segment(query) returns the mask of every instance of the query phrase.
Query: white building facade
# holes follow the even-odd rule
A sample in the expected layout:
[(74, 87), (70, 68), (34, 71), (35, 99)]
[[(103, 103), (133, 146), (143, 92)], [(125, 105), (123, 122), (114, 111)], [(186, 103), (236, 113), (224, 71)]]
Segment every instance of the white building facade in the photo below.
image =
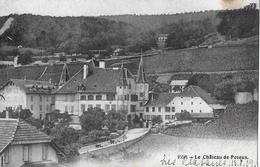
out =
[(143, 117), (144, 105), (148, 100), (148, 96), (149, 86), (146, 81), (144, 71), (143, 64), (141, 59), (139, 67), (138, 74), (137, 78), (134, 78), (130, 72), (126, 68), (114, 69), (97, 68), (91, 69), (86, 65), (74, 76), (65, 84), (55, 92), (55, 109), (71, 114), (80, 116), (81, 114), (89, 108), (99, 108), (106, 112), (111, 110), (120, 111), (124, 110), (128, 112), (128, 115), (132, 116), (137, 115)]
[(41, 81), (28, 80), (14, 79), (9, 80), (4, 86), (2, 86), (0, 90), (0, 94), (5, 98), (0, 99), (0, 112), (2, 112), (8, 108), (14, 110), (20, 111), (22, 109), (29, 109), (32, 113), (34, 118), (39, 118), (41, 119), (45, 117), (47, 113), (51, 112), (54, 106), (54, 99), (52, 93), (52, 91), (55, 87), (51, 84), (47, 82)]
[(156, 100), (150, 99), (146, 106), (146, 108), (144, 114), (144, 119), (147, 120), (152, 120), (153, 117), (157, 116), (161, 116), (163, 123), (176, 120), (176, 113), (179, 113), (187, 111), (194, 118), (206, 118), (210, 119), (214, 117), (214, 106), (218, 106), (218, 109), (224, 109), (223, 105), (221, 108), (220, 108), (216, 100), (208, 95), (205, 91), (200, 88), (196, 86), (189, 86), (189, 87), (185, 89), (183, 93), (167, 93), (159, 94), (159, 95)]
[(188, 82), (188, 80), (172, 80), (170, 84), (171, 88), (171, 93), (179, 93), (183, 91), (184, 91), (184, 89), (186, 85)]

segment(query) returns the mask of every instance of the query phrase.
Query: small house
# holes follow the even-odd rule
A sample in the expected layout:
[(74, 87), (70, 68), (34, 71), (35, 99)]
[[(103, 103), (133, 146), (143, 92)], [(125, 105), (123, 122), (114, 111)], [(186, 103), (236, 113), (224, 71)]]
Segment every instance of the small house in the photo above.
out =
[(0, 167), (10, 167), (39, 166), (43, 166), (47, 164), (55, 164), (52, 166), (59, 166), (58, 161), (58, 156), (63, 154), (56, 145), (52, 142), (50, 137), (24, 121), (16, 119), (11, 119), (7, 118), (5, 119), (0, 119)]

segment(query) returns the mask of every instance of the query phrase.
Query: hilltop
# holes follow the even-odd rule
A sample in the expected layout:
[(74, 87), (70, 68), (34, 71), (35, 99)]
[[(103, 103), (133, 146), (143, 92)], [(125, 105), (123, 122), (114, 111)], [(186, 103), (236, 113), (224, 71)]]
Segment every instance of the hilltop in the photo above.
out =
[[(169, 15), (134, 15), (112, 16), (90, 17), (55, 17), (26, 14), (20, 15), (13, 15), (0, 17), (0, 27), (7, 23), (5, 22), (10, 18), (14, 19), (6, 31), (0, 37), (0, 44), (15, 46), (21, 45), (28, 48), (35, 48), (45, 50), (49, 53), (60, 51), (70, 53), (85, 53), (89, 50), (104, 49), (111, 50), (111, 47), (116, 46), (124, 47), (129, 51), (140, 51), (141, 47), (144, 50), (148, 50), (152, 48), (156, 48), (156, 39), (159, 33), (167, 33), (172, 31), (176, 24), (181, 23), (182, 27), (193, 25), (195, 25), (190, 33), (194, 34), (196, 29), (203, 29), (203, 35), (216, 31), (220, 20), (216, 15), (218, 11), (209, 11), (205, 12), (188, 13)], [(12, 37), (11, 41), (8, 37)]]
[[(2, 27), (7, 19), (10, 17), (14, 18), (14, 19), (9, 29), (6, 30), (0, 37), (0, 44), (5, 45), (9, 45), (16, 46), (21, 45), (24, 47), (43, 49), (49, 51), (50, 53), (54, 51), (61, 51), (74, 53), (77, 52), (87, 52), (87, 50), (96, 49), (106, 49), (113, 45), (120, 45), (125, 42), (125, 39), (129, 38), (134, 30), (133, 26), (126, 23), (112, 21), (105, 19), (93, 17), (59, 17), (43, 16), (27, 14), (21, 15), (13, 15), (2, 17), (0, 17), (0, 26)], [(13, 38), (9, 41), (8, 37)]]
[[(43, 16), (27, 14), (19, 15), (12, 15), (0, 17), (0, 25), (5, 32), (1, 32), (0, 39), (0, 45), (4, 46), (9, 45), (16, 47), (20, 45), (26, 48), (32, 48), (46, 51), (46, 54), (53, 54), (53, 52), (78, 53), (88, 54), (90, 50), (107, 50), (109, 54), (116, 48), (124, 48), (126, 55), (135, 52), (145, 51), (157, 48), (157, 40), (159, 33), (168, 34), (168, 38), (166, 41), (166, 46), (176, 49), (188, 48), (211, 42), (206, 35), (219, 33), (221, 36), (216, 37), (214, 41), (241, 38), (247, 38), (259, 34), (258, 29), (259, 11), (254, 3), (241, 9), (229, 11), (211, 11), (162, 15), (129, 15), (111, 16), (89, 17), (61, 17)], [(6, 20), (12, 19), (11, 23)]]
[(210, 19), (212, 23), (215, 27), (219, 24), (220, 20), (221, 19), (217, 18), (217, 13), (220, 11), (202, 11), (200, 12), (180, 13), (176, 14), (172, 14), (152, 15), (123, 15), (103, 16), (99, 16), (102, 18), (119, 22), (124, 22), (132, 25), (144, 31), (155, 30), (160, 28), (166, 25), (177, 23), (182, 20), (187, 22), (194, 21), (200, 21), (206, 19)]

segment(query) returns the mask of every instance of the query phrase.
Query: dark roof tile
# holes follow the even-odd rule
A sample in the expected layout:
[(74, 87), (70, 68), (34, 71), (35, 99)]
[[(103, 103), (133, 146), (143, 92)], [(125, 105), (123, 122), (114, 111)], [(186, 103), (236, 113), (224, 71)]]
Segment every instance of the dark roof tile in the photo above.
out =
[(212, 97), (205, 91), (199, 87), (197, 86), (190, 85), (189, 87), (185, 88), (185, 90), (183, 92), (179, 93), (158, 93), (160, 94), (153, 96), (155, 97), (154, 100), (152, 100), (150, 99), (146, 106), (165, 106), (170, 103), (171, 100), (175, 97), (200, 97), (208, 104), (217, 104), (217, 100), (213, 97)]
[(24, 121), (20, 120), (18, 124), (17, 129), (12, 142), (14, 144), (21, 144), (38, 143), (47, 142), (51, 142), (51, 138), (47, 135), (44, 133), (40, 131), (35, 127), (29, 124)]
[(0, 154), (10, 143), (15, 144), (25, 144), (40, 143), (44, 143), (51, 142), (51, 138), (47, 135), (44, 133), (40, 131), (35, 127), (29, 124), (24, 121), (16, 119), (0, 119)]
[(16, 119), (0, 119), (0, 153), (6, 148), (8, 144), (10, 144), (13, 138), (16, 131), (17, 126), (18, 124), (18, 120)]
[[(85, 92), (96, 93), (100, 92), (104, 93), (115, 93), (116, 91), (116, 86), (120, 84), (124, 73), (123, 74), (122, 69), (112, 69), (94, 68), (91, 73), (90, 72), (86, 79), (83, 79), (83, 69), (82, 69), (66, 83), (66, 84), (56, 91), (56, 93), (60, 94), (61, 93), (74, 93), (78, 91), (78, 87), (81, 86), (85, 88), (80, 91)], [(129, 75), (129, 72), (125, 74)], [(126, 77), (130, 77), (132, 76), (128, 76)]]

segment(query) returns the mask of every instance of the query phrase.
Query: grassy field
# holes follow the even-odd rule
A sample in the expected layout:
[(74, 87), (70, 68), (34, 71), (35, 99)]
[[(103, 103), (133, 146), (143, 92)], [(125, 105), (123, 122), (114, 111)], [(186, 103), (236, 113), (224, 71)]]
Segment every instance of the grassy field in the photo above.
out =
[(165, 54), (152, 57), (148, 58), (148, 57), (144, 59), (145, 64), (145, 68), (148, 73), (159, 73), (172, 72), (187, 71), (191, 72), (194, 71), (201, 72), (205, 71), (205, 72), (237, 70), (242, 70), (258, 69), (258, 60), (259, 62), (258, 53), (258, 47), (252, 46), (242, 46), (238, 47), (229, 47), (213, 48), (209, 49), (205, 48), (193, 49), (187, 49), (165, 52)]
[(232, 139), (248, 139), (252, 140), (257, 139), (258, 117), (258, 103), (254, 102), (249, 104), (241, 105), (229, 105), (226, 110), (222, 117), (207, 125), (199, 124), (200, 123), (189, 125), (191, 126), (186, 126), (175, 128), (171, 128), (167, 129), (164, 133), (169, 135), (187, 137), (209, 138)]
[[(227, 46), (212, 48), (210, 49), (206, 48), (188, 49), (172, 50), (153, 56), (143, 58), (144, 60), (145, 72), (150, 74), (154, 74), (174, 72), (213, 72), (220, 71), (243, 70), (253, 70), (258, 69), (259, 57), (258, 53), (259, 49), (258, 45), (238, 45), (236, 46)], [(128, 59), (129, 63), (125, 65), (133, 74), (136, 74), (138, 69), (139, 59), (133, 59), (129, 61)], [(114, 61), (107, 61), (108, 66), (116, 62)]]

